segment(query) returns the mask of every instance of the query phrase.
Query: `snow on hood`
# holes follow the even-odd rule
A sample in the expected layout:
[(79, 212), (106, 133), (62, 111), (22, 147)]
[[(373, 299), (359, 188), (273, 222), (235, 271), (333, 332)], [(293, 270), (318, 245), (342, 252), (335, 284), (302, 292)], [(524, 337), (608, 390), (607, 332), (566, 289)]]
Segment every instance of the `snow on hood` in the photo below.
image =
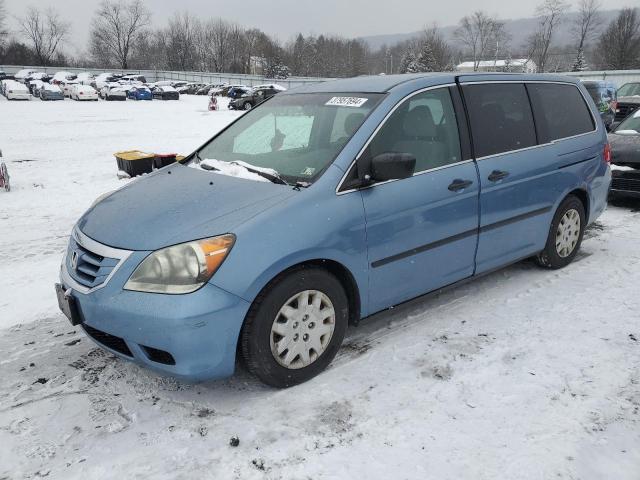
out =
[(246, 169), (248, 168), (266, 173), (276, 177), (278, 175), (275, 170), (267, 168), (257, 167), (241, 161), (228, 162), (215, 159), (204, 159), (198, 164), (194, 162), (188, 165), (191, 167), (208, 171), (213, 173), (251, 180), (261, 182), (269, 182), (270, 180), (258, 174)]

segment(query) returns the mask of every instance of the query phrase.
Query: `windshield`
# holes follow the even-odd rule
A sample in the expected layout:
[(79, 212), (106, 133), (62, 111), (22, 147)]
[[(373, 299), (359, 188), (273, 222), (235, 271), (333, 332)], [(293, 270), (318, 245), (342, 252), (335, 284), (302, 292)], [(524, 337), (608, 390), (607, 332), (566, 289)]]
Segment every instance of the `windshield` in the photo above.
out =
[(619, 124), (614, 133), (621, 134), (640, 134), (640, 109)]
[(198, 151), (198, 161), (209, 160), (228, 162), (239, 162), (256, 167), (273, 170), (288, 183), (313, 182), (335, 158), (342, 148), (361, 125), (381, 98), (383, 94), (363, 94), (316, 93), (312, 94), (277, 95), (248, 112)]
[(640, 83), (628, 83), (624, 85), (618, 90), (618, 95), (619, 97), (624, 96), (631, 96), (640, 95)]

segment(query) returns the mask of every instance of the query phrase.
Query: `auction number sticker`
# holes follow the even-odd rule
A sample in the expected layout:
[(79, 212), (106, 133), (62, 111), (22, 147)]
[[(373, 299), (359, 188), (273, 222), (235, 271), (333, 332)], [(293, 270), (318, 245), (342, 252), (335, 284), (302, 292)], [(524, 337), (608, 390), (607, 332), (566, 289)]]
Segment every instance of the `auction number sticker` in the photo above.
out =
[(367, 100), (367, 98), (351, 97), (333, 97), (324, 105), (332, 106), (355, 107), (361, 107)]

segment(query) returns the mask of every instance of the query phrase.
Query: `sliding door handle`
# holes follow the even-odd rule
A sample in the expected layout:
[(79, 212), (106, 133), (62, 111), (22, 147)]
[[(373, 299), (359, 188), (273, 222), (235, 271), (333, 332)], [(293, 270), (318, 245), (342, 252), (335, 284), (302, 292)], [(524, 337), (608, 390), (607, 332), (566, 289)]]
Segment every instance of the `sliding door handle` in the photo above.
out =
[(451, 191), (459, 191), (464, 189), (472, 185), (474, 181), (468, 180), (456, 179), (447, 187)]
[(491, 172), (492, 173), (488, 176), (488, 180), (492, 182), (496, 182), (505, 178), (509, 176), (509, 172), (505, 171), (495, 170)]

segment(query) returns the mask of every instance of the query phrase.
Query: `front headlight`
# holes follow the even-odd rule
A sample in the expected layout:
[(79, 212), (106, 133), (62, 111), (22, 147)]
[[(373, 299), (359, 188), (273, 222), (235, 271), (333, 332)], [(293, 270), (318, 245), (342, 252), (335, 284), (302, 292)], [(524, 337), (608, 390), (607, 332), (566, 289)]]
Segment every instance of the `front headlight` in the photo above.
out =
[(129, 290), (154, 293), (181, 294), (191, 293), (203, 286), (213, 275), (228, 255), (235, 241), (235, 236), (230, 234), (181, 244), (159, 250), (149, 255), (135, 270), (123, 288)]

